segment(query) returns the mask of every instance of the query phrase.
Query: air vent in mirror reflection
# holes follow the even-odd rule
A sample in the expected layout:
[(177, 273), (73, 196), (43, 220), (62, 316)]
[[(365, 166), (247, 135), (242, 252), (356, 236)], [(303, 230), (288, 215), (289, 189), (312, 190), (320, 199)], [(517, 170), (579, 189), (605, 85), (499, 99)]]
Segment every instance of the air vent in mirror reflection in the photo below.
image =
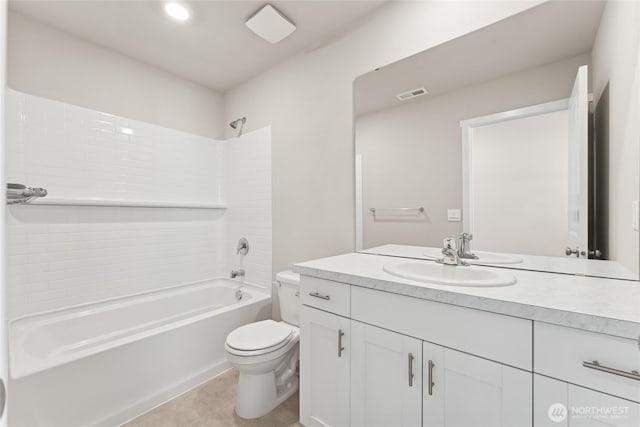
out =
[(413, 98), (427, 94), (429, 92), (424, 88), (418, 88), (409, 91), (398, 94), (396, 96), (400, 101), (404, 101)]

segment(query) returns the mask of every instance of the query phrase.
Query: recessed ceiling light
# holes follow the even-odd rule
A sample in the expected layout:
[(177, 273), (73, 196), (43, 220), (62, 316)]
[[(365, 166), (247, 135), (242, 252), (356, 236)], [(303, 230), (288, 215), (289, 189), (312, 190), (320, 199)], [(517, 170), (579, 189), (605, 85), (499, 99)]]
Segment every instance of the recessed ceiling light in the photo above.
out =
[(179, 3), (173, 2), (165, 3), (164, 8), (165, 12), (172, 18), (179, 21), (184, 21), (188, 20), (191, 16), (191, 11), (186, 5)]
[(277, 43), (291, 34), (296, 28), (292, 21), (272, 6), (267, 4), (246, 20), (246, 26), (259, 36), (267, 41), (271, 43)]

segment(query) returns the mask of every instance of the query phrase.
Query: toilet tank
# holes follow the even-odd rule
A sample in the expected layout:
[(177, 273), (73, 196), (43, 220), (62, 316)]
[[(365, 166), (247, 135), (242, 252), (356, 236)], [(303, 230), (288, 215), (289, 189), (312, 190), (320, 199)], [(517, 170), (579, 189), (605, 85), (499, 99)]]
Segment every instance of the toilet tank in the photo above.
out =
[(299, 326), (300, 314), (300, 300), (299, 296), (300, 280), (300, 275), (291, 271), (285, 271), (277, 273), (276, 280), (278, 283), (278, 297), (282, 320), (287, 323), (292, 325)]

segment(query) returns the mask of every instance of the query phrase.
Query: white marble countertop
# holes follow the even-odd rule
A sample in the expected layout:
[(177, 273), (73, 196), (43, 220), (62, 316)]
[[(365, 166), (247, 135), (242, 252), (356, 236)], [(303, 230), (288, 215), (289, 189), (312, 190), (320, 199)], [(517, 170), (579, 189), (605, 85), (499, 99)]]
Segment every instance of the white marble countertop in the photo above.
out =
[[(509, 270), (517, 279), (517, 284), (510, 286), (481, 288), (431, 284), (399, 278), (383, 271), (382, 267), (385, 263), (399, 261), (397, 257), (359, 253), (351, 253), (297, 264), (293, 268), (301, 274), (373, 289), (528, 319), (634, 339), (640, 339), (640, 282), (518, 270)], [(480, 267), (492, 270), (496, 268)]]

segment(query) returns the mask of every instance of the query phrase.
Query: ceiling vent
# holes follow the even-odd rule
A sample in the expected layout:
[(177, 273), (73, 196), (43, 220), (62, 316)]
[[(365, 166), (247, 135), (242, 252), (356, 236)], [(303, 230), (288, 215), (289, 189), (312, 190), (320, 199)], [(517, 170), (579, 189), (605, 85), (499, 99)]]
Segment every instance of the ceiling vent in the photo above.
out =
[(296, 28), (295, 24), (281, 12), (269, 4), (267, 4), (250, 17), (244, 24), (259, 36), (269, 42), (274, 44), (289, 36)]
[(398, 94), (396, 96), (400, 101), (404, 101), (427, 94), (429, 92), (423, 87), (422, 87)]

